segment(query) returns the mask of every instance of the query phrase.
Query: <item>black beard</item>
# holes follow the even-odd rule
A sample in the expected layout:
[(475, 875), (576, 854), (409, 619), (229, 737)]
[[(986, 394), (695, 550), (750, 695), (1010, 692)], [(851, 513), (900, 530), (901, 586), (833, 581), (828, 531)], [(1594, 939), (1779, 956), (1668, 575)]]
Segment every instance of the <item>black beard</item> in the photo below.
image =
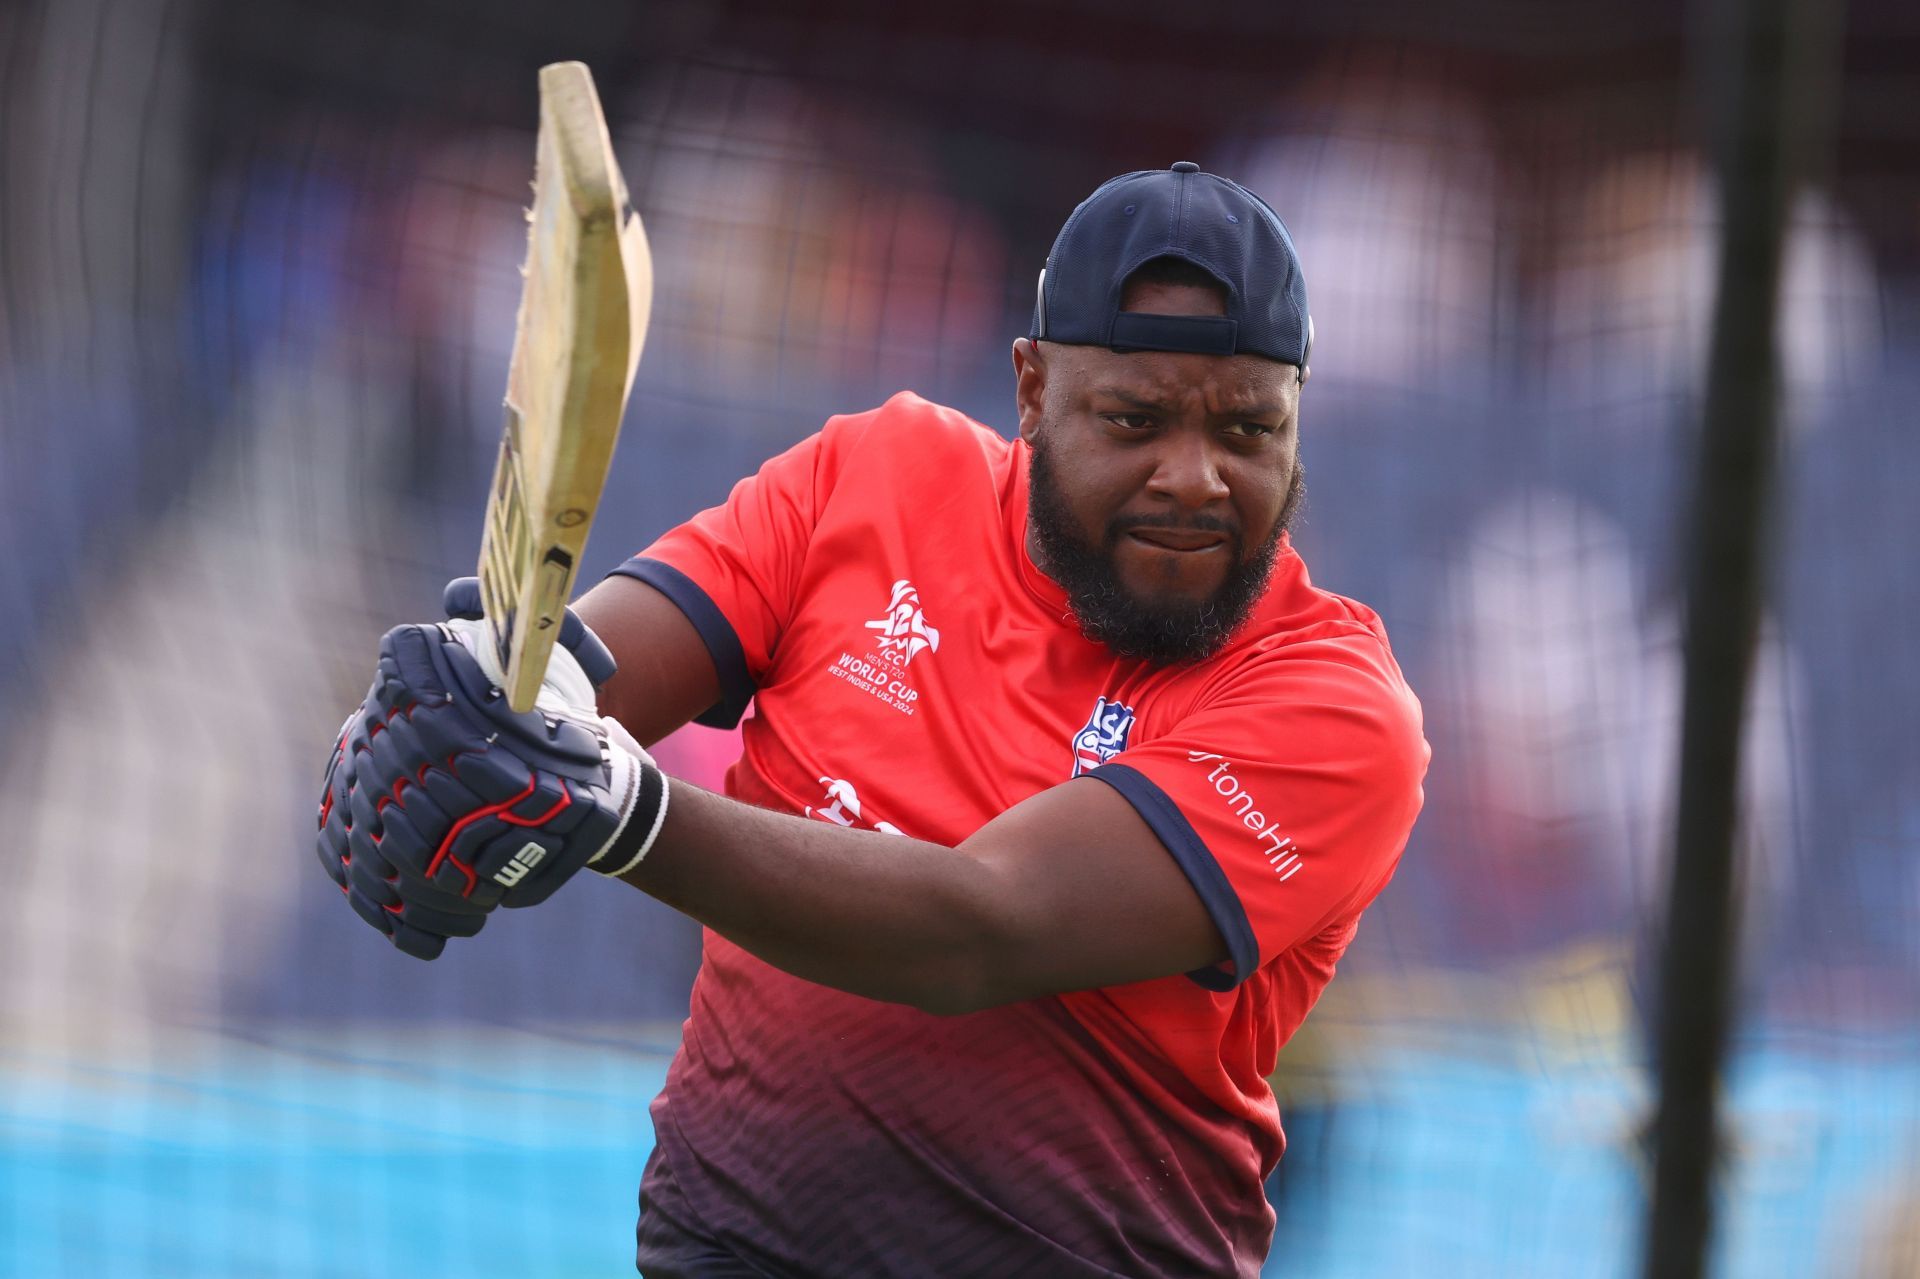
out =
[(1094, 545), (1081, 536), (1064, 499), (1046, 447), (1038, 441), (1031, 448), (1028, 520), (1047, 575), (1063, 588), (1082, 634), (1120, 656), (1160, 666), (1205, 659), (1218, 652), (1244, 623), (1267, 586), (1280, 542), (1305, 497), (1303, 469), (1297, 464), (1282, 511), (1270, 535), (1251, 559), (1242, 559), (1239, 536), (1232, 536), (1233, 569), (1209, 599), (1196, 602), (1149, 602), (1138, 599), (1124, 587), (1114, 566), (1114, 554), (1129, 522), (1117, 521), (1106, 529), (1104, 545)]

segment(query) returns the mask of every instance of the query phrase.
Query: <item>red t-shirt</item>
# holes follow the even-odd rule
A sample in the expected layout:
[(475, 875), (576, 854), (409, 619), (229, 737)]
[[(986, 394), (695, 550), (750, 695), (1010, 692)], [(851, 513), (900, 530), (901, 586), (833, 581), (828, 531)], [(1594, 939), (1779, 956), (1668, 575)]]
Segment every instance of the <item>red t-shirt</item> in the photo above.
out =
[(1211, 914), (1233, 958), (1220, 969), (1033, 1000), (950, 1019), (850, 995), (786, 975), (709, 931), (682, 1044), (654, 1113), (662, 1150), (703, 1225), (776, 1274), (1257, 1275), (1272, 1235), (1262, 1184), (1285, 1145), (1267, 1074), (1333, 972), (1364, 908), (1389, 880), (1419, 808), (1427, 755), (1419, 710), (1371, 610), (1315, 587), (1286, 543), (1249, 624), (1212, 660), (1164, 669), (1117, 657), (1079, 633), (1060, 590), (1025, 552), (1029, 450), (954, 412), (904, 393), (873, 412), (835, 419), (620, 569), (666, 592), (691, 618), (713, 653), (727, 696), (703, 721), (729, 724), (753, 700), (727, 793), (763, 807), (953, 846), (1028, 796), (1086, 773), (1119, 789), (1162, 840)]

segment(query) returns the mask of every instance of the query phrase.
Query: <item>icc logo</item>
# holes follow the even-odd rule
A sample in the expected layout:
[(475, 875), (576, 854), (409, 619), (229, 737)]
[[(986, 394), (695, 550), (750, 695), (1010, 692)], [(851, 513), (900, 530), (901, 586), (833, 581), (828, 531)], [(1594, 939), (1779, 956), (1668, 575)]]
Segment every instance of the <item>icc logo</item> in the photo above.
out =
[(940, 637), (938, 631), (926, 623), (917, 589), (907, 580), (895, 581), (885, 617), (864, 623), (867, 629), (879, 632), (879, 654), (896, 667), (905, 668), (921, 651), (937, 651)]
[(1126, 749), (1135, 716), (1133, 709), (1100, 696), (1085, 726), (1076, 733), (1072, 740), (1074, 766), (1072, 776), (1078, 777), (1100, 766)]

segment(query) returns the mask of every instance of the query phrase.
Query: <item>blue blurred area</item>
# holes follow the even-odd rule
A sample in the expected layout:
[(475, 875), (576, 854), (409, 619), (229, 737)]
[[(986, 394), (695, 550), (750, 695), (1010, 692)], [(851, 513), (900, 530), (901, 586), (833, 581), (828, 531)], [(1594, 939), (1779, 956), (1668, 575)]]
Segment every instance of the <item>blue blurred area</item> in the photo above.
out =
[[(472, 570), (511, 340), (539, 61), (582, 56), (594, 66), (658, 268), (652, 332), (582, 581), (597, 577), (825, 420), (909, 388), (1011, 430), (1010, 339), (1025, 332), (1038, 266), (1073, 203), (1111, 173), (1188, 157), (1249, 183), (1285, 217), (1304, 258), (1318, 337), (1301, 423), (1310, 505), (1296, 538), (1318, 582), (1378, 608), (1425, 708), (1435, 759), (1415, 839), (1325, 1000), (1275, 1072), (1294, 1145), (1273, 1187), (1281, 1218), (1273, 1270), (1291, 1275), (1613, 1275), (1631, 1271), (1641, 1212), (1632, 1138), (1646, 1107), (1645, 1011), (1667, 871), (1678, 704), (1678, 574), (1719, 214), (1691, 120), (1684, 13), (1646, 0), (1540, 11), (1486, 0), (1287, 13), (989, 4), (956, 36), (943, 6), (603, 4), (376, 5), (370, 0), (37, 0), (0, 21), (0, 733), (0, 1265), (9, 1274), (550, 1274), (623, 1272), (647, 1116), (699, 956), (698, 929), (655, 902), (598, 882), (497, 920), (432, 966), (398, 957), (342, 908), (307, 847), (323, 755), (386, 626), (434, 614), (443, 580)], [(1920, 34), (1898, 5), (1858, 0), (1828, 160), (1794, 212), (1779, 366), (1790, 420), (1746, 761), (1741, 1027), (1720, 1273), (1881, 1277), (1874, 1239), (1920, 1212), (1920, 734), (1920, 414), (1920, 109)], [(736, 739), (692, 728), (661, 746), (670, 772), (718, 786)]]
[[(399, 1273), (487, 1276), (611, 1275), (629, 1270), (634, 1189), (653, 1138), (645, 1104), (664, 1079), (667, 1046), (466, 1034), (372, 1053), (293, 1042), (229, 1043), (171, 1075), (82, 1068), (56, 1083), (32, 1082), (45, 1063), (0, 1057), (12, 1084), (0, 1097), (0, 1186), (5, 1189), (0, 1275), (22, 1279), (78, 1274), (312, 1277)], [(1413, 1273), (1443, 1279), (1601, 1279), (1633, 1273), (1643, 1184), (1634, 1141), (1646, 1096), (1620, 1062), (1557, 1074), (1527, 1068), (1494, 1035), (1447, 1045), (1394, 1049), (1373, 1062), (1366, 1096), (1292, 1127), (1306, 1169), (1291, 1176), (1269, 1274), (1297, 1279), (1361, 1279)], [(1716, 1272), (1752, 1279), (1830, 1274), (1851, 1215), (1904, 1172), (1901, 1135), (1920, 1120), (1920, 1042), (1876, 1040), (1843, 1066), (1785, 1040), (1748, 1043), (1736, 1059), (1728, 1106), (1738, 1169), (1724, 1191)]]
[(46, 1063), (7, 1055), (0, 1113), (1, 1274), (28, 1279), (59, 1275), (328, 1276), (408, 1273), (473, 1276), (613, 1274), (632, 1270), (630, 1239), (639, 1173), (653, 1138), (646, 1105), (664, 1080), (666, 1053), (658, 1046), (470, 1035), (360, 1052), (314, 1043), (228, 1041), (168, 1074), (140, 1074), (106, 1066), (71, 1069), (56, 1082), (45, 1079)]

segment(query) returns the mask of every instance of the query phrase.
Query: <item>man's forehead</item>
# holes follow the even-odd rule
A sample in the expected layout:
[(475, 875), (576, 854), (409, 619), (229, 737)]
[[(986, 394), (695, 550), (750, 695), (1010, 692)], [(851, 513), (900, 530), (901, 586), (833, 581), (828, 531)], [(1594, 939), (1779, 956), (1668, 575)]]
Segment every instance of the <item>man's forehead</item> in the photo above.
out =
[(1166, 352), (1117, 352), (1095, 347), (1073, 347), (1073, 376), (1088, 392), (1116, 394), (1147, 403), (1173, 403), (1198, 395), (1220, 411), (1286, 410), (1297, 401), (1297, 381), (1292, 368), (1258, 355), (1221, 356)]

